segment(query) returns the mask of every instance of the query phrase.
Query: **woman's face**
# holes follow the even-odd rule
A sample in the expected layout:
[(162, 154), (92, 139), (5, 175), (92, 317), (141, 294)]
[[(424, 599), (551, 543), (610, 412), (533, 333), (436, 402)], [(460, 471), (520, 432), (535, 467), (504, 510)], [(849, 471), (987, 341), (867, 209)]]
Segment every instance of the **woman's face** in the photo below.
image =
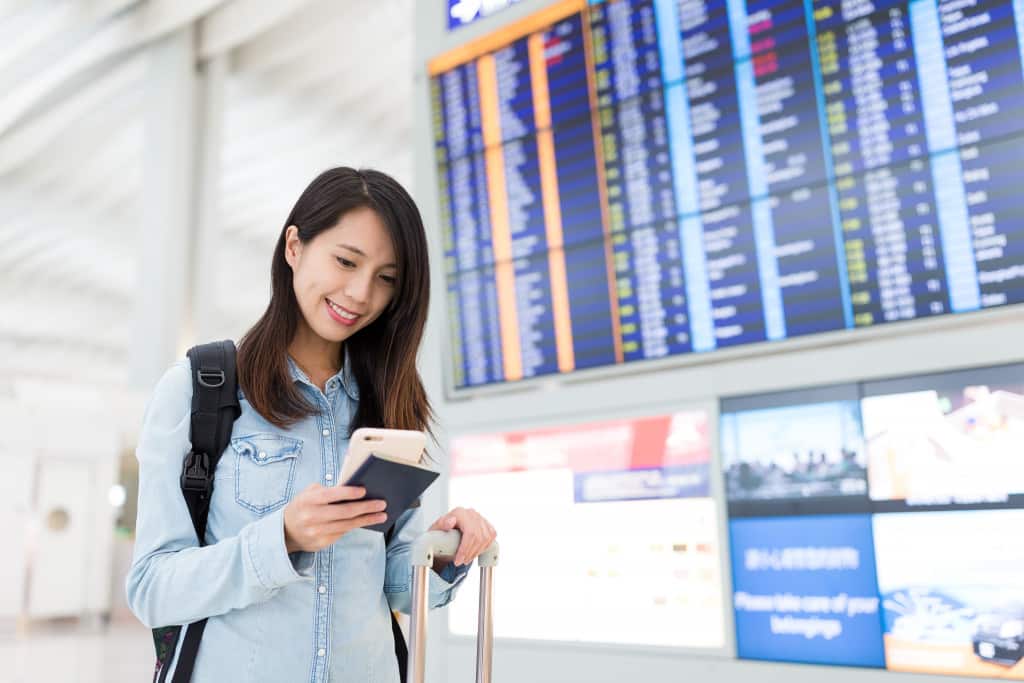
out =
[(341, 342), (372, 323), (388, 306), (394, 294), (397, 271), (394, 247), (386, 227), (378, 215), (370, 208), (358, 208), (346, 213), (335, 226), (322, 232), (304, 245), (299, 239), (296, 226), (289, 226), (286, 232), (286, 260), (292, 269), (294, 292), (306, 324), (319, 337), (330, 342)]

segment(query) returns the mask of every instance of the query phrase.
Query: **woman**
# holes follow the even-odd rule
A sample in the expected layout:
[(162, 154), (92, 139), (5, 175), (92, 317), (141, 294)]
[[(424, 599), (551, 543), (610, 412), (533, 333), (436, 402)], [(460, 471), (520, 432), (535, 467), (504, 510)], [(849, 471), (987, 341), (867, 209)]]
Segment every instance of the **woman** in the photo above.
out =
[[(129, 605), (142, 622), (153, 628), (207, 619), (192, 681), (310, 681), (397, 682), (399, 678), (389, 610), (409, 611), (411, 600), (410, 544), (423, 530), (417, 508), (401, 515), (387, 544), (382, 533), (361, 528), (384, 520), (383, 501), (365, 500), (363, 489), (335, 485), (352, 430), (364, 426), (428, 430), (432, 414), (415, 363), (428, 308), (429, 281), (426, 239), (420, 215), (412, 199), (396, 181), (381, 172), (336, 168), (319, 175), (300, 196), (277, 242), (271, 270), (272, 298), (265, 313), (240, 342), (238, 353), (240, 416), (234, 424), (231, 442), (217, 466), (204, 547), (199, 547), (178, 482), (184, 456), (189, 450), (191, 371), (187, 360), (175, 364), (158, 383), (144, 420), (137, 453), (140, 465), (139, 506), (135, 552), (127, 584)], [(463, 539), (453, 562), (435, 564), (429, 583), (431, 606), (447, 604), (473, 559), (495, 539), (495, 529), (476, 511), (456, 508), (435, 521), (430, 529), (460, 529)]]

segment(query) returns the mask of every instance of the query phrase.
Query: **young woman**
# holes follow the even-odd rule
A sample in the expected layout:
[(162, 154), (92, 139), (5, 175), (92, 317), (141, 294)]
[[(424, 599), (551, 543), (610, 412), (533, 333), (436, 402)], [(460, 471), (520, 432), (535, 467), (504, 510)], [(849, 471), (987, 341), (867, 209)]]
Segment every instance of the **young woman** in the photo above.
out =
[[(427, 430), (432, 414), (415, 363), (427, 313), (429, 286), (427, 247), (423, 224), (413, 200), (395, 180), (380, 172), (337, 167), (318, 176), (299, 197), (277, 242), (271, 270), (271, 300), (265, 313), (240, 341), (237, 359), (241, 416), (235, 421), (230, 444), (216, 467), (205, 547), (199, 547), (179, 483), (183, 460), (189, 449), (191, 370), (187, 360), (175, 364), (159, 381), (145, 416), (137, 453), (140, 469), (137, 539), (127, 586), (129, 605), (143, 623), (153, 628), (208, 619), (192, 677), (195, 683), (231, 681), (398, 683), (399, 677), (389, 610), (409, 611), (411, 599), (410, 543), (424, 530), (418, 508), (402, 513), (387, 544), (382, 533), (361, 528), (384, 520), (383, 501), (366, 500), (363, 489), (336, 485), (352, 430), (364, 426)], [(495, 529), (475, 510), (456, 508), (435, 521), (430, 529), (460, 529), (463, 539), (454, 560), (430, 573), (430, 604), (446, 605), (473, 559), (495, 539)]]

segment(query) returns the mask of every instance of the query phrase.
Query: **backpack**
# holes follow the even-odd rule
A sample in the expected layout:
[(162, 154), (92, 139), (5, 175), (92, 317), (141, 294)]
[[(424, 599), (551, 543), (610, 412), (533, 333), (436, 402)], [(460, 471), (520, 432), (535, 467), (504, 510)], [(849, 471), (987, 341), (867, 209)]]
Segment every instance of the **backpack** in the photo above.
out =
[[(236, 350), (233, 341), (226, 340), (193, 346), (187, 354), (191, 364), (193, 392), (191, 406), (190, 439), (192, 448), (184, 460), (180, 484), (200, 547), (206, 545), (205, 534), (215, 471), (221, 455), (229, 444), (233, 425), (241, 412), (237, 395)], [(182, 626), (175, 625), (152, 629), (157, 658), (153, 683), (164, 683), (182, 635)], [(184, 627), (184, 640), (171, 683), (188, 683), (191, 679), (200, 642), (207, 620), (203, 619)], [(405, 681), (408, 655), (405, 641), (398, 622), (392, 612), (392, 632), (401, 681)], [(385, 535), (385, 544), (390, 542), (394, 527)]]

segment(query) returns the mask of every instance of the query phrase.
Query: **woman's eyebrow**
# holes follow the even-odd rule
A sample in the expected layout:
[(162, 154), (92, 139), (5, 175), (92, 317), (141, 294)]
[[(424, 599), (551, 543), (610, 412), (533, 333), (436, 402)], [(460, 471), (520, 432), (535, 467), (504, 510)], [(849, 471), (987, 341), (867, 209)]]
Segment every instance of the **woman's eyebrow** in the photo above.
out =
[[(350, 251), (358, 255), (365, 257), (367, 256), (365, 252), (358, 248), (354, 246), (346, 244), (340, 243), (336, 245), (336, 246)], [(395, 268), (397, 267), (395, 263), (388, 263), (382, 267), (391, 267)]]

